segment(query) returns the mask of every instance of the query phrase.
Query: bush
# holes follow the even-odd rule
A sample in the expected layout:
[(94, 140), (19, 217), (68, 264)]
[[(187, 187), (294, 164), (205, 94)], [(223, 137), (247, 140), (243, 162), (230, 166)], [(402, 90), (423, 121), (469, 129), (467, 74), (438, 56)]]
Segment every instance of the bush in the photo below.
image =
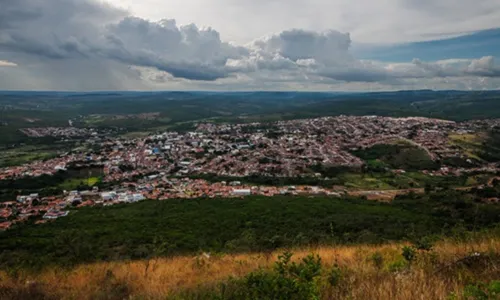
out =
[(383, 257), (380, 252), (375, 252), (370, 258), (371, 261), (375, 268), (379, 270), (382, 269), (384, 263), (383, 258)]
[(328, 275), (328, 283), (333, 287), (334, 287), (338, 286), (341, 281), (343, 277), (343, 273), (341, 269), (340, 269), (338, 265), (335, 265), (330, 271)]
[(427, 251), (431, 251), (434, 246), (434, 239), (428, 236), (426, 236), (416, 240), (414, 243), (414, 247), (418, 250)]
[[(269, 272), (261, 270), (249, 274), (241, 280), (235, 281), (232, 290), (228, 292), (225, 286), (222, 292), (224, 297), (231, 299), (312, 299), (316, 299), (320, 296), (319, 279), (321, 272), (321, 260), (319, 256), (310, 255), (302, 259), (300, 263), (291, 262), (292, 253), (286, 252), (279, 256), (277, 261), (274, 266), (273, 271)], [(333, 283), (337, 284), (340, 279), (340, 270), (336, 270), (331, 273), (329, 278)]]
[(416, 256), (416, 250), (414, 247), (406, 246), (402, 248), (402, 255), (406, 261), (410, 264), (415, 260)]
[(388, 271), (393, 273), (400, 272), (404, 270), (408, 267), (408, 263), (406, 261), (402, 260), (399, 260), (389, 263), (387, 267)]
[(494, 280), (487, 284), (481, 283), (466, 286), (464, 290), (463, 295), (465, 299), (484, 300), (496, 299), (500, 299), (500, 281)]

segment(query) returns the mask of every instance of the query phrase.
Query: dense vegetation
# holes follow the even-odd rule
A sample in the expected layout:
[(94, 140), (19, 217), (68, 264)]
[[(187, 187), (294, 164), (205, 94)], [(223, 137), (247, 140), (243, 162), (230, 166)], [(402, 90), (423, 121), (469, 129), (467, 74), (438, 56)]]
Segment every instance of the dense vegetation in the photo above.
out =
[(53, 223), (36, 226), (24, 225), (0, 234), (0, 263), (4, 266), (12, 265), (39, 266), (46, 264), (71, 264), (91, 261), (147, 257), (157, 255), (174, 255), (202, 250), (213, 251), (262, 251), (288, 246), (342, 243), (377, 243), (394, 240), (409, 239), (435, 234), (446, 234), (459, 230), (471, 230), (494, 226), (500, 219), (500, 206), (477, 203), (472, 196), (452, 191), (419, 196), (411, 195), (402, 197), (389, 204), (385, 204), (350, 198), (306, 197), (250, 197), (242, 199), (209, 199), (154, 201), (146, 201), (138, 204), (107, 207), (84, 208), (71, 212), (69, 217), (59, 219)]
[(366, 161), (379, 160), (392, 168), (408, 170), (423, 170), (425, 169), (430, 170), (439, 168), (439, 163), (432, 160), (432, 159), (426, 151), (414, 145), (402, 143), (398, 143), (396, 144), (378, 144), (366, 149), (354, 151), (355, 155)]

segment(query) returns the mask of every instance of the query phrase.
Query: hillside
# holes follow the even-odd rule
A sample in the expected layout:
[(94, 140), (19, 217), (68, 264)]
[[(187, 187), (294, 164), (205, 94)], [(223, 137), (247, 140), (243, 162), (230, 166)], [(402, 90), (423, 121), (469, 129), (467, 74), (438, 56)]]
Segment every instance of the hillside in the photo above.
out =
[(282, 249), (272, 252), (226, 255), (214, 253), (163, 259), (153, 259), (134, 261), (97, 263), (66, 269), (52, 268), (39, 273), (27, 273), (14, 270), (0, 273), (0, 299), (83, 299), (282, 299), (473, 299), (497, 299), (500, 292), (500, 271), (498, 267), (500, 260), (500, 239), (483, 236), (478, 237), (470, 236), (438, 243), (432, 247), (420, 244), (419, 249), (400, 243), (377, 246), (321, 247), (292, 249), (291, 261), (288, 261), (289, 254)]
[[(493, 228), (500, 220), (500, 205), (480, 202), (485, 191), (474, 192), (447, 190), (418, 195), (400, 195), (390, 203), (381, 203), (347, 196), (339, 197), (317, 196), (277, 196), (273, 197), (255, 196), (227, 199), (223, 198), (173, 199), (166, 201), (145, 201), (134, 204), (120, 204), (106, 207), (98, 206), (71, 210), (69, 216), (50, 223), (33, 226), (29, 222), (0, 233), (0, 268), (22, 267), (34, 270), (46, 268), (54, 265), (69, 266), (87, 262), (138, 259), (150, 257), (183, 255), (200, 251), (235, 253), (253, 251), (271, 251), (277, 248), (340, 244), (373, 244), (406, 240), (417, 241), (428, 236), (438, 237)], [(489, 193), (498, 193), (493, 187)]]

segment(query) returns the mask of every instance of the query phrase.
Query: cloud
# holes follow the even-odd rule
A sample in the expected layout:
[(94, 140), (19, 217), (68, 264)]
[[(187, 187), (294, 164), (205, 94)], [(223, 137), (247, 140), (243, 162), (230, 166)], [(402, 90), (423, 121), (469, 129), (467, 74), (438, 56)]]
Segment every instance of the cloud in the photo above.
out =
[(169, 0), (166, 6), (164, 0), (109, 0), (117, 5), (131, 9), (134, 15), (158, 21), (166, 16), (175, 16), (178, 22), (185, 24), (193, 22), (218, 28), (225, 39), (243, 44), (261, 36), (271, 33), (278, 33), (291, 28), (298, 28), (318, 32), (334, 28), (342, 32), (350, 32), (353, 40), (358, 43), (380, 43), (387, 44), (428, 40), (431, 35), (433, 40), (458, 33), (471, 32), (500, 26), (500, 4), (498, 0), (434, 0), (387, 0), (381, 1), (359, 0), (355, 1), (335, 0), (256, 0), (252, 1), (240, 0)]
[(324, 62), (337, 61), (345, 59), (352, 59), (348, 51), (351, 43), (350, 37), (348, 33), (341, 33), (337, 31), (331, 30), (323, 32), (316, 32), (297, 29), (284, 31), (279, 34), (254, 41), (253, 44), (258, 50), (267, 53), (275, 53), (280, 55), (293, 61), (308, 59), (313, 58), (319, 61)]
[[(41, 2), (32, 0), (6, 1), (2, 8), (2, 23), (3, 30), (0, 36), (0, 50), (8, 52), (16, 52), (53, 60), (77, 59), (98, 60), (105, 59), (117, 61), (125, 64), (156, 68), (182, 78), (211, 81), (228, 76), (228, 72), (224, 68), (228, 59), (239, 57), (246, 52), (245, 48), (235, 46), (222, 42), (218, 32), (210, 28), (199, 28), (194, 24), (178, 27), (174, 20), (163, 20), (159, 22), (152, 22), (142, 19), (128, 16), (122, 11), (93, 1), (59, 0), (50, 0)], [(53, 7), (58, 7), (58, 10), (52, 10)]]
[(8, 61), (0, 60), (0, 67), (16, 67), (17, 65), (18, 64)]
[(133, 17), (128, 17), (116, 24), (107, 25), (106, 39), (108, 42), (102, 52), (104, 56), (127, 63), (148, 67), (153, 67), (171, 74), (175, 77), (197, 80), (206, 80), (210, 81), (229, 76), (224, 67), (228, 60), (240, 57), (248, 52), (244, 47), (237, 47), (221, 41), (219, 33), (211, 28), (199, 28), (194, 24), (178, 27), (175, 20), (162, 20), (156, 23)]
[(496, 65), (495, 62), (494, 57), (490, 56), (486, 56), (488, 57), (483, 57), (479, 59), (473, 60), (471, 61), (466, 70), (466, 73), (477, 76), (490, 77), (500, 77), (500, 66)]
[(211, 27), (199, 27), (195, 24), (179, 25), (173, 18), (153, 21), (133, 16), (127, 11), (94, 0), (0, 0), (0, 58), (0, 66), (17, 66), (15, 72), (0, 71), (0, 89), (18, 87), (20, 78), (28, 88), (39, 89), (101, 90), (106, 89), (189, 89), (208, 88), (223, 89), (236, 87), (243, 88), (313, 88), (322, 87), (328, 89), (359, 86), (400, 87), (408, 83), (436, 81), (446, 78), (490, 78), (494, 87), (496, 78), (500, 77), (500, 69), (492, 56), (486, 56), (474, 59), (453, 59), (427, 62), (417, 58), (409, 62), (395, 63), (357, 59), (351, 52), (351, 34), (333, 30), (316, 31), (301, 29), (286, 30), (268, 35), (241, 46), (223, 41), (219, 32)]
[(351, 41), (349, 34), (341, 33), (337, 31), (313, 32), (302, 30), (290, 30), (254, 41), (251, 45), (250, 55), (232, 63), (234, 65), (240, 66), (243, 70), (255, 72), (265, 70), (295, 70), (299, 69), (310, 77), (318, 76), (338, 81), (349, 82), (383, 82), (396, 83), (400, 80), (415, 78), (438, 78), (475, 76), (482, 77), (499, 77), (499, 66), (495, 65), (494, 58), (490, 56), (477, 59), (452, 59), (429, 62), (425, 62), (415, 58), (409, 63), (389, 63), (370, 60), (361, 60), (354, 58), (350, 51)]

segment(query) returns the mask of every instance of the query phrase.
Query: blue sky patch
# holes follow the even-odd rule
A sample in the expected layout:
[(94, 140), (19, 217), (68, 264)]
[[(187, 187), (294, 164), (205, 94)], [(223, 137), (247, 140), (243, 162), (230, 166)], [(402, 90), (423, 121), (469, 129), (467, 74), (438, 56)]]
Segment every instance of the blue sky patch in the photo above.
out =
[(485, 56), (491, 56), (500, 57), (500, 28), (495, 29), (485, 30), (462, 36), (447, 39), (410, 43), (388, 46), (353, 45), (353, 53), (357, 58), (392, 62), (408, 62), (415, 58), (425, 61), (432, 61), (455, 58), (462, 58), (466, 59), (479, 58)]

